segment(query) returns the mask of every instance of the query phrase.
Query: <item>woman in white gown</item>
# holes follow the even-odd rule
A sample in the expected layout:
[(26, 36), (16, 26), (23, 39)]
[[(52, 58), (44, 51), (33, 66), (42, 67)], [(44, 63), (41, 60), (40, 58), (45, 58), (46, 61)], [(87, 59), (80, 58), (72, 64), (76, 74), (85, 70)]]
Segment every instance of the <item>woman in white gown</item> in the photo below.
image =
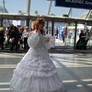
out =
[(57, 74), (56, 69), (50, 58), (48, 52), (48, 48), (47, 50), (46, 45), (50, 39), (45, 37), (41, 31), (39, 30), (42, 30), (44, 26), (45, 22), (43, 18), (38, 18), (35, 22), (35, 27), (34, 31), (30, 33), (30, 35), (28, 39), (28, 43), (30, 47), (29, 51), (26, 54), (18, 64), (15, 70), (14, 71), (13, 77), (12, 78), (10, 82), (10, 87), (12, 91), (13, 92), (64, 92), (63, 90), (63, 86), (61, 81), (59, 79)]

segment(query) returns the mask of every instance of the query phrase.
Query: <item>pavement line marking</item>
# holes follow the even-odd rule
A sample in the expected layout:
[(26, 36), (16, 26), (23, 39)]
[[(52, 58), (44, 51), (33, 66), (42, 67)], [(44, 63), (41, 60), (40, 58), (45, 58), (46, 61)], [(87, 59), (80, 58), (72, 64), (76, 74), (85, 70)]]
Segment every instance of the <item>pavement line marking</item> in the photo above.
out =
[(68, 83), (77, 82), (77, 80), (62, 80), (63, 83)]
[(3, 85), (10, 85), (10, 82), (0, 82), (0, 86)]
[(79, 84), (75, 86), (79, 87), (83, 87), (83, 85)]
[(0, 91), (3, 91), (10, 90), (10, 88), (0, 88)]
[(82, 79), (82, 81), (88, 82), (92, 81), (92, 79)]
[(16, 68), (17, 64), (0, 64), (0, 68)]
[(61, 63), (67, 67), (92, 67), (92, 65), (79, 64), (75, 63), (63, 62), (59, 62)]
[[(63, 83), (67, 83), (78, 82), (77, 80), (62, 80)], [(81, 81), (85, 82), (89, 82), (92, 81), (92, 79), (81, 79)]]
[(92, 84), (87, 84), (87, 86), (92, 86)]

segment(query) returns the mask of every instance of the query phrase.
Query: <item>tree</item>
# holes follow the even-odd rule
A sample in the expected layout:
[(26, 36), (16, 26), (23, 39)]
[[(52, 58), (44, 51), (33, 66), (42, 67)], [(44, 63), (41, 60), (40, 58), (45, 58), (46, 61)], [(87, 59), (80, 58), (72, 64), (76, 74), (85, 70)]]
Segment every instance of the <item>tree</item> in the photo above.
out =
[(38, 15), (38, 11), (36, 9), (34, 13), (36, 14), (34, 15)]
[(68, 14), (63, 14), (63, 17), (69, 17)]

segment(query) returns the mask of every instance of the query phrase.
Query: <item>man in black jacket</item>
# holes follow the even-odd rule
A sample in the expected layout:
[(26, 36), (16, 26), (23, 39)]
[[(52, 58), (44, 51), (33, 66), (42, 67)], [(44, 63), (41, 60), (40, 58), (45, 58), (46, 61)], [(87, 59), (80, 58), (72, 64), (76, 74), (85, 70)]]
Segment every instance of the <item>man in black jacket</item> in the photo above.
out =
[(1, 49), (4, 49), (4, 39), (5, 41), (4, 36), (4, 28), (2, 26), (0, 29), (0, 45)]
[(9, 34), (9, 38), (10, 48), (11, 52), (14, 48), (15, 47), (16, 52), (18, 49), (18, 42), (20, 37), (19, 32), (17, 27), (13, 26), (11, 28), (10, 26)]

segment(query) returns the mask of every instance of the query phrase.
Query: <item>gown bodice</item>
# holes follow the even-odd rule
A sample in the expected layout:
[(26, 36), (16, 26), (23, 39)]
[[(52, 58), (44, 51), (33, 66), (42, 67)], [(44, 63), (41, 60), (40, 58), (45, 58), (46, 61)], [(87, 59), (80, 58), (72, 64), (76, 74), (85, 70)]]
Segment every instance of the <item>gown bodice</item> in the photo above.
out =
[(37, 55), (37, 57), (40, 56), (44, 57), (45, 55), (45, 57), (48, 56), (48, 51), (47, 44), (48, 44), (47, 40), (48, 38), (40, 34), (35, 33), (31, 35), (28, 39), (28, 44), (30, 48), (28, 52), (28, 53), (33, 54), (31, 55), (36, 57)]

